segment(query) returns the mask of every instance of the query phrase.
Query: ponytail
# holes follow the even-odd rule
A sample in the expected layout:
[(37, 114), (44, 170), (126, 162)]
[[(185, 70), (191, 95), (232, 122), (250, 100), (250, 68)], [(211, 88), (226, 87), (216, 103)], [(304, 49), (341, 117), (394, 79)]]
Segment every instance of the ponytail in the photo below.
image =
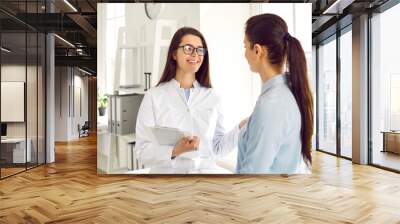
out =
[(290, 88), (295, 98), (301, 113), (301, 135), (302, 147), (301, 152), (304, 160), (309, 167), (312, 163), (311, 150), (312, 145), (313, 123), (313, 101), (311, 92), (308, 81), (306, 61), (305, 55), (302, 47), (300, 43), (296, 38), (291, 36), (287, 33), (284, 38), (287, 42), (287, 62), (289, 70), (288, 81), (290, 85)]

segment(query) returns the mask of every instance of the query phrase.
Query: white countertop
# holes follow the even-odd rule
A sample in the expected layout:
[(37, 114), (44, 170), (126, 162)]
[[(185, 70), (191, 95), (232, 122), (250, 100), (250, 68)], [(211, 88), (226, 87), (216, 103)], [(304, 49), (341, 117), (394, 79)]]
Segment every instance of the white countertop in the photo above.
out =
[(176, 161), (174, 161), (170, 164), (163, 164), (163, 166), (152, 167), (150, 168), (141, 169), (125, 172), (125, 174), (230, 174), (234, 173), (231, 170), (221, 167), (211, 160), (200, 159), (196, 158), (196, 159), (181, 158)]

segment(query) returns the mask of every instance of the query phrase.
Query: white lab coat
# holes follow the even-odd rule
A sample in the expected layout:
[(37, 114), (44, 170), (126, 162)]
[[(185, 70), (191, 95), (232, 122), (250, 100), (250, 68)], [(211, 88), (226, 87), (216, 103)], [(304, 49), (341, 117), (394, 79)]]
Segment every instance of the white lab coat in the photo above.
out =
[[(135, 153), (139, 161), (147, 167), (153, 167), (162, 164), (167, 164), (172, 162), (171, 158), (173, 147), (170, 146), (160, 145), (153, 141), (151, 132), (148, 127), (160, 126), (165, 127), (177, 128), (182, 131), (191, 133), (200, 138), (200, 144), (196, 152), (186, 153), (186, 155), (191, 154), (191, 157), (207, 157), (211, 159), (225, 155), (237, 146), (239, 131), (238, 125), (231, 132), (226, 133), (223, 122), (223, 116), (220, 99), (212, 88), (208, 88), (202, 87), (196, 80), (192, 86), (188, 102), (186, 100), (183, 88), (180, 88), (180, 84), (177, 80), (173, 79), (172, 80), (150, 89), (145, 95), (139, 110), (136, 125), (136, 138)], [(185, 154), (180, 155), (185, 157)]]

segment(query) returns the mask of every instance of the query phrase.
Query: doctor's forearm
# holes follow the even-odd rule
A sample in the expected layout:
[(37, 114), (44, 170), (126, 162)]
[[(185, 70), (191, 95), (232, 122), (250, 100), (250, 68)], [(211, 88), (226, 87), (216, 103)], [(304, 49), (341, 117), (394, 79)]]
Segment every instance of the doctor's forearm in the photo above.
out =
[(238, 141), (238, 137), (240, 130), (239, 131), (239, 127), (237, 124), (232, 130), (225, 134), (216, 138), (214, 141), (214, 149), (215, 153), (219, 156), (224, 156), (228, 154), (233, 151), (233, 150), (237, 145)]

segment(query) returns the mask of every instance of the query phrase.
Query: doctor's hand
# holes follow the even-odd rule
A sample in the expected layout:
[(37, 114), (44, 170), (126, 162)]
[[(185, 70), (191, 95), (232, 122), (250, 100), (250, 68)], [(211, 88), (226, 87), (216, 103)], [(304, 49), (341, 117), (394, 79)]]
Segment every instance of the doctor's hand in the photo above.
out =
[(239, 126), (239, 130), (240, 129), (247, 123), (249, 118), (248, 117), (246, 118), (240, 122)]
[(178, 156), (183, 153), (197, 150), (200, 140), (197, 136), (193, 136), (192, 138), (185, 137), (181, 138), (175, 146), (172, 152), (172, 155), (173, 157)]

